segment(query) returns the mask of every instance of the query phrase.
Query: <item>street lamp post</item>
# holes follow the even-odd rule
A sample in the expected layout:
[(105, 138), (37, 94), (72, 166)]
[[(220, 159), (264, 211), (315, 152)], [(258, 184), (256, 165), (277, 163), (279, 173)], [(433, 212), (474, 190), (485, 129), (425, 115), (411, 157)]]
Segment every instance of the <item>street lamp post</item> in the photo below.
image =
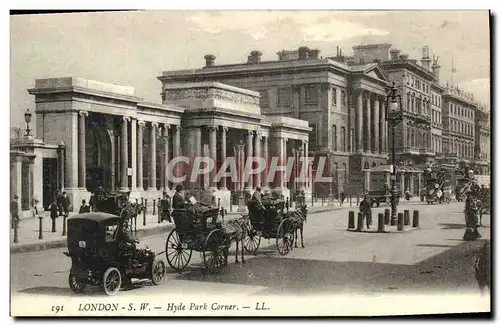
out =
[(30, 136), (30, 133), (31, 129), (29, 127), (30, 121), (31, 123), (32, 114), (29, 110), (28, 108), (24, 115), (25, 120), (26, 124), (26, 132), (25, 136), (28, 137)]
[(391, 225), (394, 225), (397, 220), (397, 192), (396, 179), (397, 173), (396, 169), (395, 146), (395, 128), (398, 122), (402, 120), (402, 103), (400, 94), (398, 94), (398, 90), (394, 81), (388, 91), (386, 98), (386, 114), (385, 118), (391, 125), (392, 138), (391, 159), (391, 186), (392, 190), (391, 195)]

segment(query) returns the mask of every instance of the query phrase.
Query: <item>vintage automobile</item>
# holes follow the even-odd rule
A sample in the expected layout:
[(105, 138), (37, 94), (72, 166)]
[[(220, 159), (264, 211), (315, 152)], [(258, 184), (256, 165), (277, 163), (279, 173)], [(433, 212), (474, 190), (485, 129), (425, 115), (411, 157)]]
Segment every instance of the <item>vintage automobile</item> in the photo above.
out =
[(119, 291), (123, 283), (130, 282), (132, 278), (141, 279), (150, 279), (154, 285), (162, 284), (166, 276), (166, 266), (164, 261), (155, 259), (156, 254), (148, 249), (137, 249), (133, 246), (127, 246), (119, 239), (118, 234), (125, 219), (116, 215), (100, 212), (90, 212), (76, 215), (68, 219), (67, 241), (68, 251), (63, 253), (72, 259), (72, 264), (69, 276), (69, 285), (72, 290), (77, 293), (83, 292), (87, 285), (101, 286), (106, 294), (113, 295)]

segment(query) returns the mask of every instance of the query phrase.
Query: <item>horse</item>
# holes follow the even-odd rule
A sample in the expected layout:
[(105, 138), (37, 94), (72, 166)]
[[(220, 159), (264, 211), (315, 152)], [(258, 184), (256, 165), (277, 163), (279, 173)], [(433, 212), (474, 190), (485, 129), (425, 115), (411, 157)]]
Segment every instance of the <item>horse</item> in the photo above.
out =
[(248, 214), (245, 214), (240, 217), (236, 219), (228, 221), (222, 225), (222, 229), (224, 233), (228, 235), (230, 243), (236, 242), (235, 263), (239, 263), (238, 258), (238, 252), (241, 251), (242, 264), (245, 264), (244, 253), (245, 250), (244, 245), (244, 239), (248, 236), (251, 227), (249, 218)]
[(301, 243), (301, 248), (305, 248), (303, 241), (303, 227), (305, 222), (307, 222), (307, 205), (301, 205), (300, 207), (299, 205), (297, 210), (291, 213), (291, 215), (290, 219), (291, 219), (294, 231), (294, 236), (295, 248), (298, 248), (297, 242), (298, 240), (298, 232), (300, 229)]

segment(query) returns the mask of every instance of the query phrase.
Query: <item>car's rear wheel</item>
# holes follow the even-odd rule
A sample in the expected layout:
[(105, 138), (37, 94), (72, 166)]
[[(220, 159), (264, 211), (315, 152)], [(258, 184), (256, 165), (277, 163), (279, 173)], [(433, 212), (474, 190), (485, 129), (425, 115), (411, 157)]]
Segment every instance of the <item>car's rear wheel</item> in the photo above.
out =
[(119, 291), (121, 287), (122, 279), (120, 271), (118, 269), (114, 267), (109, 267), (105, 272), (103, 278), (103, 283), (102, 285), (104, 290), (106, 294), (110, 295), (114, 295), (115, 294)]
[(71, 290), (75, 292), (76, 293), (81, 293), (85, 290), (86, 286), (85, 280), (83, 280), (79, 278), (73, 273), (70, 272), (68, 280)]

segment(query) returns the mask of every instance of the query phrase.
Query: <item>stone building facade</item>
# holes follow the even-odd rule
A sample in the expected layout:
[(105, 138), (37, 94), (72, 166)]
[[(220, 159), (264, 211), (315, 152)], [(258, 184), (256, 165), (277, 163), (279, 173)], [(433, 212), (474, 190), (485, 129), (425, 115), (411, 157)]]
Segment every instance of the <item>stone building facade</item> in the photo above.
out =
[(328, 187), (327, 191), (335, 194), (341, 191), (356, 191), (367, 187), (364, 177), (364, 171), (374, 166), (386, 163), (388, 150), (387, 143), (387, 124), (385, 120), (385, 95), (388, 78), (377, 63), (349, 65), (338, 58), (319, 58), (319, 50), (302, 47), (295, 51), (282, 51), (278, 53), (278, 60), (270, 61), (261, 61), (261, 51), (252, 51), (244, 64), (216, 65), (214, 55), (205, 55), (205, 67), (179, 71), (165, 71), (158, 77), (164, 88), (171, 84), (188, 83), (195, 81), (215, 81), (259, 92), (262, 111), (266, 116), (274, 116), (278, 115), (308, 121), (312, 130), (309, 137), (309, 155), (316, 158), (327, 157), (329, 175), (333, 177), (334, 182), (323, 187)]
[(491, 125), (490, 112), (483, 106), (479, 106), (475, 113), (475, 141), (474, 145), (475, 149), (474, 164), (476, 171), (476, 173), (484, 175), (490, 175), (491, 168), (490, 164), (491, 160)]
[[(260, 113), (259, 93), (215, 82), (162, 86), (163, 104), (148, 103), (136, 96), (133, 88), (72, 77), (36, 80), (34, 88), (27, 91), (35, 97), (36, 115), (36, 136), (25, 137), (11, 142), (11, 196), (18, 195), (23, 210), (30, 210), (35, 204), (39, 210), (47, 207), (58, 191), (66, 191), (75, 210), (83, 199), (89, 200), (90, 192), (100, 185), (110, 191), (131, 191), (131, 198), (159, 198), (164, 190), (171, 194), (175, 185), (168, 178), (169, 174), (187, 177), (193, 166), (193, 161), (169, 165), (174, 158), (181, 157), (206, 156), (221, 164), (227, 156), (238, 155), (242, 160), (247, 157), (277, 155), (283, 163), (291, 156), (304, 159), (308, 149), (308, 136), (311, 129), (306, 121), (289, 117), (277, 116), (268, 117)], [(312, 179), (308, 174), (305, 182), (294, 181), (294, 185), (287, 185), (281, 175), (270, 183), (261, 175), (252, 176), (245, 184), (236, 179), (222, 178), (215, 184), (211, 175), (201, 176), (193, 182), (180, 181), (199, 200), (207, 195), (212, 201), (219, 200), (221, 205), (228, 208), (231, 190), (243, 189), (249, 193), (257, 186), (262, 186), (286, 197), (292, 196), (290, 190), (303, 190), (310, 199)], [(309, 173), (313, 167), (305, 167)]]
[(475, 117), (475, 113), (477, 108), (477, 104), (474, 100), (473, 95), (465, 92), (456, 87), (446, 86), (443, 95), (443, 104), (442, 108), (443, 114), (443, 126), (445, 159), (449, 161), (453, 160), (457, 163), (459, 167), (470, 166), (474, 160)]

